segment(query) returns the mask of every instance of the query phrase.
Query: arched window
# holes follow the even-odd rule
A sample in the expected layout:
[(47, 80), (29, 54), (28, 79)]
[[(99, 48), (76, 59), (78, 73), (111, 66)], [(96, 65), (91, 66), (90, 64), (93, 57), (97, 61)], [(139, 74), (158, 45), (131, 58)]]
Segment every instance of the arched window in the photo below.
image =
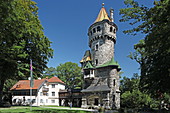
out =
[(99, 44), (96, 44), (95, 47), (96, 52), (98, 49)]
[(90, 35), (92, 35), (92, 31), (90, 31)]
[(95, 27), (94, 29), (93, 27), (93, 33), (97, 32), (96, 31)]
[(97, 27), (97, 32), (100, 32), (101, 30), (100, 26)]
[(115, 28), (113, 32), (116, 33), (116, 29)]
[(110, 28), (110, 32), (113, 32), (113, 28), (111, 26)]

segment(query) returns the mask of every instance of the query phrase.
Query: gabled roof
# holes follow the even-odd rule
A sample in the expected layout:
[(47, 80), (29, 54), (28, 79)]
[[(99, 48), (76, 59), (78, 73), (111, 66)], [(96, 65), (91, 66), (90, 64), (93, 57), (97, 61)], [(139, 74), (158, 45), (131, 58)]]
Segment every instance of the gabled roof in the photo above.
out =
[(53, 77), (49, 79), (48, 78), (48, 82), (53, 83), (57, 83), (55, 82), (59, 83), (66, 84), (57, 77)]
[[(48, 81), (50, 83), (57, 83), (55, 82), (64, 84), (63, 80), (62, 82), (58, 77), (53, 77), (49, 79), (46, 79), (34, 80), (34, 87), (31, 89), (39, 89), (44, 83)], [(21, 80), (17, 82), (10, 90), (26, 90), (30, 89), (30, 80)]]
[[(30, 80), (21, 80), (17, 82), (10, 90), (26, 90), (30, 89)], [(39, 88), (46, 80), (47, 79), (43, 79), (39, 80), (34, 80), (34, 87), (31, 89), (39, 89)]]
[(88, 62), (84, 67), (83, 69), (90, 69), (94, 68), (90, 62)]
[(106, 19), (110, 21), (111, 21), (107, 13), (105, 8), (103, 6), (100, 11), (96, 20), (95, 19), (95, 23)]

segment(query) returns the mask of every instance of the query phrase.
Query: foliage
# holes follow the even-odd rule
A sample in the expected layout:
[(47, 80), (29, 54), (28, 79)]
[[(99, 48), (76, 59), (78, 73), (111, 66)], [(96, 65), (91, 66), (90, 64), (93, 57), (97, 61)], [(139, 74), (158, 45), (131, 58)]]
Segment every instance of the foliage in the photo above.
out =
[(49, 58), (53, 56), (53, 51), (50, 47), (50, 42), (43, 32), (43, 27), (42, 27), (38, 18), (38, 8), (36, 5), (36, 3), (30, 0), (0, 0), (1, 1), (0, 8), (0, 58), (0, 100), (2, 95), (2, 90), (6, 81), (6, 80), (11, 79), (15, 80), (22, 79), (26, 79), (29, 75), (30, 71), (29, 70), (29, 63), (31, 58), (33, 62), (33, 69), (34, 69), (33, 73), (35, 77), (39, 76), (43, 72)]
[(47, 78), (46, 77), (50, 78), (56, 76), (57, 76), (56, 68), (52, 67), (48, 67), (50, 68), (46, 68), (44, 74), (43, 73), (43, 78)]
[(169, 93), (170, 91), (170, 85), (168, 82), (170, 79), (170, 31), (169, 33), (170, 25), (170, 0), (166, 0), (154, 1), (154, 6), (150, 8), (148, 8), (143, 5), (139, 5), (139, 3), (133, 0), (125, 0), (125, 4), (127, 5), (127, 8), (123, 9), (120, 10), (120, 14), (122, 14), (122, 19), (119, 21), (124, 22), (128, 21), (130, 25), (131, 25), (135, 28), (128, 30), (124, 31), (124, 33), (135, 35), (139, 32), (145, 34), (144, 40), (138, 43), (135, 47), (136, 52), (130, 55), (129, 57), (136, 60), (140, 65), (141, 69), (141, 79), (140, 84), (143, 89), (144, 90), (149, 92), (156, 97), (160, 96), (157, 92), (165, 93), (165, 92)]
[(121, 101), (122, 99), (121, 104), (123, 107), (132, 108), (141, 108), (145, 106), (149, 106), (152, 100), (150, 96), (147, 94), (145, 94), (138, 90), (132, 90), (132, 92), (128, 91), (124, 91), (126, 92), (121, 95)]
[(133, 92), (131, 91), (139, 89), (140, 76), (136, 73), (135, 73), (132, 78), (123, 77), (122, 81), (121, 79), (120, 82), (120, 89), (122, 94), (127, 91)]
[(139, 84), (140, 82), (140, 77), (139, 75), (135, 73), (132, 78), (122, 77), (124, 78), (120, 81), (121, 85), (120, 83), (121, 97), (121, 106), (125, 108), (135, 108), (140, 109), (138, 108), (148, 107), (155, 108), (159, 106), (159, 101), (156, 100), (151, 97), (151, 95), (150, 95), (145, 92), (140, 91), (140, 89), (141, 89)]
[(81, 69), (78, 65), (78, 64), (70, 62), (65, 62), (67, 63), (61, 64), (56, 68), (58, 77), (63, 81), (66, 83), (66, 87), (69, 88), (73, 89), (77, 87), (82, 87), (82, 80), (83, 80), (82, 78), (83, 76), (81, 72)]

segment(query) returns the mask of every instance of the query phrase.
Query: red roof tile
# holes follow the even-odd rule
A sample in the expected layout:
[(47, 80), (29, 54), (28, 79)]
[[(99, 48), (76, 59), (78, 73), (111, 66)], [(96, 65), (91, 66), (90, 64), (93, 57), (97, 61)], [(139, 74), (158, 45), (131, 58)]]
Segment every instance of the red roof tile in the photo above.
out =
[(54, 82), (52, 83), (56, 82), (66, 84), (57, 77), (53, 77), (49, 79), (48, 78), (48, 82)]
[[(21, 80), (17, 82), (10, 90), (23, 90), (30, 89), (30, 80)], [(31, 89), (38, 89), (46, 79), (43, 79), (39, 80), (34, 80), (34, 87)]]

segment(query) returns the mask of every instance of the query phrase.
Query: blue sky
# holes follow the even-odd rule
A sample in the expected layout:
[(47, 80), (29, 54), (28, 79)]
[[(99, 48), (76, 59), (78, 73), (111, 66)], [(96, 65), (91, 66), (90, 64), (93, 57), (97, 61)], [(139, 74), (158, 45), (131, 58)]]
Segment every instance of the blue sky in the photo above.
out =
[[(108, 13), (110, 8), (114, 8), (114, 20), (118, 27), (117, 37), (117, 41), (115, 47), (115, 60), (118, 61), (124, 73), (123, 72), (122, 76), (132, 77), (133, 73), (139, 73), (139, 65), (134, 61), (128, 58), (129, 53), (134, 51), (133, 49), (133, 45), (137, 43), (139, 40), (143, 38), (143, 36), (142, 35), (134, 36), (130, 36), (125, 34), (124, 35), (122, 31), (130, 28), (131, 26), (128, 25), (128, 23), (123, 23), (119, 22), (121, 15), (119, 15), (119, 9), (127, 7), (123, 4), (124, 0), (34, 0), (39, 8), (39, 18), (44, 28), (44, 32), (45, 34), (49, 39), (52, 43), (52, 47), (54, 50), (54, 56), (52, 60), (51, 58), (48, 64), (48, 67), (57, 67), (60, 63), (64, 63), (70, 61), (76, 63), (80, 65), (79, 62), (83, 56), (85, 51), (90, 49), (88, 46), (88, 38), (87, 33), (88, 29), (90, 26), (95, 20), (102, 6), (102, 3), (105, 3), (105, 7)], [(155, 0), (138, 0), (139, 2), (148, 6), (152, 6), (152, 2)]]

